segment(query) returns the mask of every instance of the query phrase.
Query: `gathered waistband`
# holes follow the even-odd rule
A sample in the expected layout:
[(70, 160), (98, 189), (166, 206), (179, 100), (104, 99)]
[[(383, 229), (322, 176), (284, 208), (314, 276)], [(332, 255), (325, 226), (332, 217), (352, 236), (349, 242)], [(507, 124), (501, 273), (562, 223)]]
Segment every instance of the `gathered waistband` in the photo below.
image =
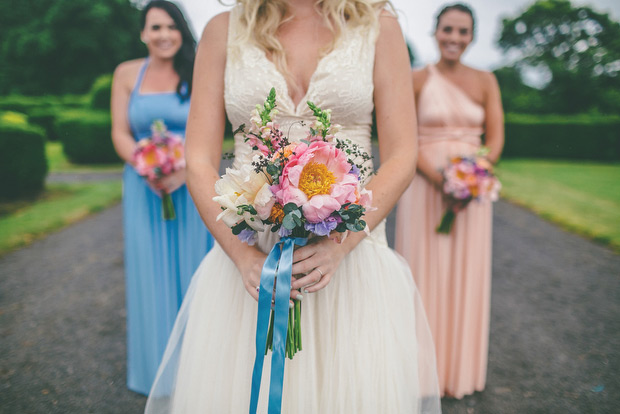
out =
[(419, 127), (418, 131), (419, 133), (419, 143), (424, 144), (442, 141), (456, 141), (463, 142), (475, 145), (479, 145), (481, 141), (481, 136), (484, 131), (482, 128), (476, 127)]

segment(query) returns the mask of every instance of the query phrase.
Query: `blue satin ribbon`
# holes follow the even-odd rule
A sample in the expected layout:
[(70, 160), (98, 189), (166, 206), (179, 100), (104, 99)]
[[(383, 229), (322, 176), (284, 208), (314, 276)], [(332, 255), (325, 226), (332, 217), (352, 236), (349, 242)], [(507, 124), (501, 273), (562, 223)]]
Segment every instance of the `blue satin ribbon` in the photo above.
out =
[(256, 414), (260, 389), (270, 316), (272, 295), (275, 287), (274, 323), (268, 414), (280, 414), (281, 410), (283, 381), (284, 377), (285, 350), (288, 325), (288, 318), (294, 245), (305, 246), (308, 239), (302, 238), (284, 237), (271, 250), (262, 269), (259, 294), (256, 336), (256, 354), (252, 377), (252, 387), (249, 414)]

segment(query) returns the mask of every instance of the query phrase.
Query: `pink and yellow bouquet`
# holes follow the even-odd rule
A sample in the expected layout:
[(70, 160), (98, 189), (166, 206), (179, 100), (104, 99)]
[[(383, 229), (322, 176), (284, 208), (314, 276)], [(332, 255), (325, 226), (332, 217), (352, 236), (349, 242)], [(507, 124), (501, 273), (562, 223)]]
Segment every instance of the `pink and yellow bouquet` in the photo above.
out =
[[(242, 133), (251, 150), (245, 161), (237, 159), (237, 168), (229, 168), (215, 186), (217, 195), (214, 200), (220, 204), (222, 211), (218, 216), (242, 241), (252, 245), (256, 242), (258, 233), (266, 231), (277, 232), (282, 240), (296, 240), (295, 244), (300, 245), (299, 239), (304, 243), (313, 236), (343, 236), (349, 231), (365, 231), (366, 225), (363, 216), (371, 204), (371, 193), (363, 188), (362, 183), (371, 170), (365, 164), (371, 157), (360, 148), (349, 140), (334, 137), (340, 126), (331, 123), (331, 111), (321, 109), (311, 102), (307, 102), (315, 117), (315, 121), (310, 125), (306, 138), (298, 142), (290, 142), (274, 119), (277, 114), (275, 89), (272, 88), (268, 97), (263, 105), (258, 105), (251, 113), (249, 130), (245, 132), (245, 125), (241, 125), (234, 134)], [(300, 302), (295, 300), (293, 309), (289, 310), (289, 321), (286, 336), (286, 355), (290, 358), (301, 349)], [(272, 348), (274, 316), (272, 311), (265, 351)], [(280, 263), (277, 278), (280, 278), (284, 264)], [(265, 295), (272, 296), (272, 290), (266, 289)], [(259, 309), (263, 293), (262, 289), (259, 294)]]
[(484, 156), (488, 150), (484, 148), (473, 156), (464, 156), (454, 157), (450, 160), (449, 164), (443, 171), (444, 180), (443, 189), (444, 194), (453, 201), (445, 212), (439, 225), (436, 230), (438, 233), (449, 234), (458, 210), (464, 208), (470, 201), (487, 199), (493, 201), (498, 199), (501, 184), (493, 172), (493, 166)]
[[(181, 169), (185, 168), (184, 145), (182, 138), (169, 132), (162, 120), (155, 120), (151, 127), (152, 137), (139, 140), (133, 156), (135, 168), (139, 175), (152, 180), (161, 178)], [(170, 194), (162, 191), (161, 195), (162, 199), (162, 214), (164, 220), (171, 220), (176, 218), (174, 206)]]

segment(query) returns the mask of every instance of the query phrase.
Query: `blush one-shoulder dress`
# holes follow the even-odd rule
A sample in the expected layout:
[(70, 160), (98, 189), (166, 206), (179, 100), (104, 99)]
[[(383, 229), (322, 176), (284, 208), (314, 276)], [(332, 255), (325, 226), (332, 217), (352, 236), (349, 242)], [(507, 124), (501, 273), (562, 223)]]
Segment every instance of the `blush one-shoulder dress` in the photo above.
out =
[[(166, 221), (162, 219), (161, 198), (150, 189), (144, 178), (140, 177), (132, 166), (126, 164), (123, 177), (123, 221), (124, 226), (127, 326), (127, 388), (142, 394), (148, 394), (154, 379), (177, 314), (193, 274), (204, 256), (213, 245), (213, 239), (201, 219), (185, 184), (171, 194), (177, 216), (175, 220)], [(141, 84), (148, 67), (147, 58), (140, 71), (129, 101), (128, 118), (132, 133), (136, 141), (151, 136), (151, 126), (154, 120), (162, 120), (170, 131), (181, 136), (185, 136), (185, 128), (189, 107), (189, 100), (182, 101), (176, 92), (166, 93), (140, 93)]]
[[(421, 302), (408, 266), (387, 244), (383, 221), (346, 256), (327, 287), (315, 293), (304, 295), (301, 318), (303, 349), (285, 364), (282, 412), (292, 414), (393, 414), (436, 413), (440, 411), (433, 346)], [(146, 406), (146, 413), (210, 413), (247, 414), (249, 407), (252, 371), (254, 362), (257, 303), (247, 292), (235, 265), (217, 243), (196, 272), (181, 310), (156, 381)], [(370, 131), (372, 120), (374, 51), (377, 29), (347, 29), (332, 51), (321, 59), (312, 78), (305, 98), (296, 106), (289, 95), (285, 79), (261, 49), (252, 44), (231, 42), (239, 22), (239, 8), (234, 8), (230, 16), (228, 49), (225, 73), (225, 103), (227, 114), (234, 127), (248, 121), (251, 110), (264, 101), (272, 86), (276, 89), (279, 114), (276, 119), (291, 140), (305, 139), (307, 128), (298, 122), (312, 123), (313, 115), (305, 103), (309, 99), (324, 109), (332, 109), (332, 122), (344, 126), (338, 134), (371, 151)], [(267, 413), (270, 358), (269, 353), (265, 362), (258, 412)], [(277, 235), (268, 231), (259, 234), (258, 247), (268, 252), (277, 240)], [(235, 163), (245, 155), (250, 147), (237, 135), (235, 143)]]
[[(409, 263), (424, 304), (436, 349), (440, 390), (442, 394), (458, 398), (484, 389), (486, 378), (490, 309), (492, 208), (490, 202), (472, 202), (462, 211), (458, 213), (450, 235), (438, 234), (435, 230), (446, 208), (441, 192), (420, 174), (416, 174), (415, 178), (398, 203), (395, 242), (395, 248)], [(425, 156), (438, 171), (446, 166), (450, 157), (475, 153), (480, 148), (485, 116), (483, 107), (471, 99), (467, 94), (441, 74), (432, 64), (428, 69), (429, 75), (420, 93), (417, 107), (419, 127), (419, 154)]]

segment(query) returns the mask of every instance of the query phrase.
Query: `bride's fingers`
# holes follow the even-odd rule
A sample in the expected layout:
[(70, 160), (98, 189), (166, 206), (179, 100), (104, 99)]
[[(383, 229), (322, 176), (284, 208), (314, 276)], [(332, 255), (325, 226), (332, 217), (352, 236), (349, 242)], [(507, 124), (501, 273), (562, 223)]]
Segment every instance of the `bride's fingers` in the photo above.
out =
[(256, 300), (258, 301), (259, 293), (259, 288), (258, 286), (246, 285), (246, 289), (251, 296)]
[(308, 245), (303, 247), (302, 247), (295, 250), (293, 257), (293, 263), (296, 263), (307, 259), (314, 255), (316, 252), (316, 247), (313, 245)]
[(305, 288), (304, 291), (308, 293), (313, 293), (318, 291), (322, 289), (328, 285), (331, 280), (331, 273), (327, 273), (322, 277), (321, 278), (317, 283)]
[(296, 289), (291, 289), (290, 296), (291, 299), (300, 300), (304, 299), (303, 298), (303, 293)]
[(320, 263), (325, 262), (320, 260), (320, 255), (314, 254), (309, 257), (299, 261), (293, 264), (292, 269), (292, 273), (296, 275), (299, 274), (306, 274), (310, 272), (316, 268)]
[(304, 288), (308, 286), (314, 285), (320, 282), (322, 278), (325, 273), (316, 269), (314, 269), (306, 275), (300, 278), (293, 281), (292, 286), (293, 289), (300, 289)]

